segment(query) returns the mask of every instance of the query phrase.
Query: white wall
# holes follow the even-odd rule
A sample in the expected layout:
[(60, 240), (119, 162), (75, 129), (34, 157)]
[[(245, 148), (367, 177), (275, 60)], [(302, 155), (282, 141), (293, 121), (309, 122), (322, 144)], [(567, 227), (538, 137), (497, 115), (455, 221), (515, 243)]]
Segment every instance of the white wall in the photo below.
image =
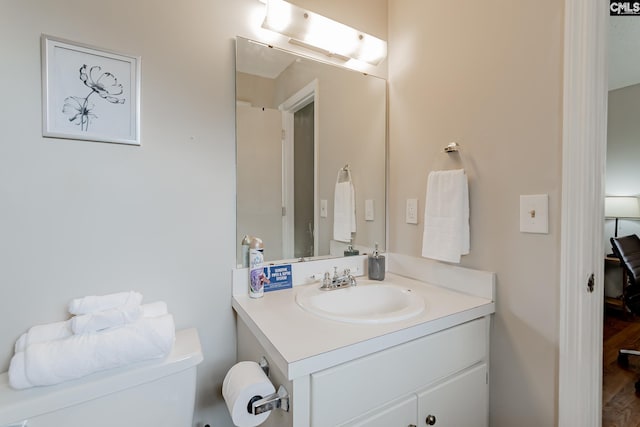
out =
[[(235, 264), (235, 119), (234, 36), (256, 37), (254, 30), (256, 12), (264, 6), (256, 0), (189, 0), (174, 2), (112, 0), (107, 4), (93, 0), (3, 0), (0, 13), (0, 72), (5, 100), (0, 107), (0, 309), (0, 371), (7, 369), (15, 339), (31, 325), (65, 319), (67, 302), (74, 297), (130, 289), (142, 291), (146, 301), (166, 300), (178, 327), (198, 327), (206, 358), (199, 368), (199, 392), (195, 421), (220, 427), (232, 425), (219, 392), (224, 373), (235, 361), (235, 325), (230, 303), (230, 270)], [(142, 57), (142, 147), (41, 138), (40, 33), (43, 33)], [(347, 7), (338, 18), (347, 24), (360, 19), (362, 8)], [(386, 17), (386, 2), (375, 2), (385, 8), (367, 12)], [(308, 1), (319, 5), (317, 11), (333, 2)], [(370, 27), (362, 30), (373, 33), (385, 31)], [(359, 0), (350, 6), (370, 4)]]
[[(559, 292), (562, 97), (563, 2), (548, 0), (532, 2), (477, 1), (465, 0), (456, 3), (413, 0), (389, 1), (390, 209), (390, 251), (420, 256), (422, 228), (427, 173), (432, 170), (464, 167), (469, 177), (471, 225), (471, 253), (462, 260), (462, 266), (497, 272), (497, 302), (491, 337), (491, 425), (497, 427), (554, 425), (557, 421), (558, 310)], [(550, 234), (523, 234), (519, 232), (519, 195), (549, 193)], [(419, 198), (420, 223), (416, 226), (404, 223), (404, 207), (406, 198)], [(450, 141), (457, 141), (462, 147), (459, 156), (441, 152)]]

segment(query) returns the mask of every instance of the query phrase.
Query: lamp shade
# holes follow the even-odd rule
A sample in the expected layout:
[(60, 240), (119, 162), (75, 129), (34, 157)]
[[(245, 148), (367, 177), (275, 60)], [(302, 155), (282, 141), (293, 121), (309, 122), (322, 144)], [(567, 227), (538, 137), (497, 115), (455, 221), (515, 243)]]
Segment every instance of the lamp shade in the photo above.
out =
[(605, 197), (605, 218), (640, 218), (640, 208), (639, 199), (636, 197)]

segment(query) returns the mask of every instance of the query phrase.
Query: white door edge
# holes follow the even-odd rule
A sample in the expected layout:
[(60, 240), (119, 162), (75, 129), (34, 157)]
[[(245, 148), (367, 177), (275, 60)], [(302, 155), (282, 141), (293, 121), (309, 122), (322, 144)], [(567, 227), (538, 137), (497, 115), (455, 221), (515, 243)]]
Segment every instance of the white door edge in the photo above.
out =
[[(565, 35), (563, 132), (560, 299), (558, 427), (600, 427), (602, 422), (602, 333), (603, 299), (603, 212), (607, 109), (606, 47), (607, 37), (608, 2), (597, 0), (565, 0)], [(587, 281), (593, 272), (595, 280), (593, 293), (587, 290)]]

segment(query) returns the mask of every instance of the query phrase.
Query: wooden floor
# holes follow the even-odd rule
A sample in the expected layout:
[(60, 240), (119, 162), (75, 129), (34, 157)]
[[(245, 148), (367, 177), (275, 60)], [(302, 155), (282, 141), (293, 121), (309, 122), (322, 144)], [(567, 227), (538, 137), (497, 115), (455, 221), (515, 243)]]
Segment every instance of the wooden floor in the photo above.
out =
[(626, 369), (617, 364), (618, 348), (640, 349), (640, 316), (626, 318), (622, 312), (610, 310), (606, 310), (604, 317), (603, 340), (603, 427), (640, 427), (640, 397), (635, 392), (635, 382), (640, 379), (640, 356), (629, 356), (629, 365)]

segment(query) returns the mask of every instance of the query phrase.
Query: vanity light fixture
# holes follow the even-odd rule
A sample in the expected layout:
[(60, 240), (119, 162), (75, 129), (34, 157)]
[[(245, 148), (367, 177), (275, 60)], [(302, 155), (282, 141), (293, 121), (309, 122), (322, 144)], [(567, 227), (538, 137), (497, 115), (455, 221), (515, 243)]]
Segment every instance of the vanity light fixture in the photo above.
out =
[(290, 43), (320, 52), (331, 57), (336, 57), (344, 60), (355, 59), (374, 65), (378, 65), (385, 59), (387, 52), (387, 45), (385, 41), (315, 13), (306, 10), (282, 0), (266, 0), (266, 12), (262, 27), (266, 29), (280, 33), (291, 38)]

